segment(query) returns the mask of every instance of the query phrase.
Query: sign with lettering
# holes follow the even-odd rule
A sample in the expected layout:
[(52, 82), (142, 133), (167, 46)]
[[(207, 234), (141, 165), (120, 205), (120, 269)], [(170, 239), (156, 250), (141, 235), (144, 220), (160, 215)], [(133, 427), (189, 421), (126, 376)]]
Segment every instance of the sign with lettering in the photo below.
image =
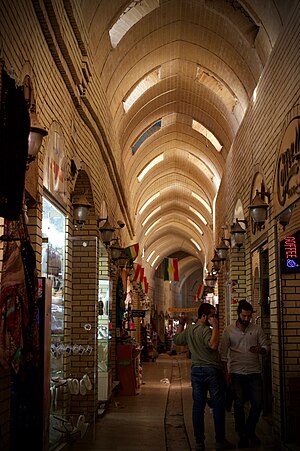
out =
[(287, 236), (280, 242), (280, 251), (281, 271), (283, 274), (296, 273), (300, 272), (300, 230), (294, 234)]
[(171, 312), (183, 312), (181, 313), (190, 312), (197, 312), (199, 307), (199, 306), (195, 307), (189, 308), (184, 307), (186, 308), (171, 308), (173, 307), (168, 308), (168, 311)]
[(140, 317), (144, 318), (145, 316), (145, 314), (146, 310), (133, 310), (131, 311), (132, 317)]
[(290, 120), (285, 129), (280, 145), (278, 153), (275, 177), (274, 182), (274, 208), (275, 216), (279, 214), (299, 198), (300, 194), (300, 176), (298, 160), (300, 159), (300, 117), (297, 116)]

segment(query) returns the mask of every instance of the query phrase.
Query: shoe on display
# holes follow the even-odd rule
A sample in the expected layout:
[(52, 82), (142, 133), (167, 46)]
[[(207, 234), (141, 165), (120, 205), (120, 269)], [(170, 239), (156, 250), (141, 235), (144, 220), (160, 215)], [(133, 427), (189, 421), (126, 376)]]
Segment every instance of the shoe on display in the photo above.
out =
[(74, 378), (73, 377), (71, 384), (71, 393), (73, 394), (77, 394), (75, 395), (79, 394), (80, 390), (79, 383), (78, 379)]
[(84, 396), (85, 394), (86, 396), (87, 390), (86, 385), (83, 379), (83, 377), (80, 381), (79, 386), (80, 384), (80, 394)]
[(92, 385), (89, 377), (86, 373), (82, 378), (84, 382), (87, 390), (91, 390), (92, 389)]
[(226, 440), (222, 441), (224, 442), (217, 442), (216, 445), (216, 450), (228, 450), (235, 449), (236, 447), (236, 445)]
[(89, 424), (90, 423), (83, 423), (81, 426), (80, 431), (81, 437), (82, 439), (85, 435), (87, 431)]
[(89, 424), (90, 423), (85, 422), (85, 416), (83, 415), (81, 415), (78, 417), (77, 424), (76, 428), (80, 431), (81, 437), (82, 438), (83, 438), (87, 431)]

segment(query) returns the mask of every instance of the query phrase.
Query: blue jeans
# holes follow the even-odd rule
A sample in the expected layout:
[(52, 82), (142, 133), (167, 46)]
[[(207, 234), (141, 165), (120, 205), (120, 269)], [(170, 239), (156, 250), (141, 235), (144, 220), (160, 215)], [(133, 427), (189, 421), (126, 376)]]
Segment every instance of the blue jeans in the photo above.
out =
[(203, 443), (205, 439), (204, 426), (204, 415), (207, 398), (207, 392), (210, 395), (214, 421), (216, 442), (223, 442), (225, 439), (225, 383), (223, 371), (210, 367), (192, 367), (191, 378), (192, 385), (193, 407), (192, 414), (194, 434), (197, 443)]
[[(231, 377), (234, 395), (234, 406), (235, 428), (237, 432), (240, 436), (254, 433), (257, 424), (259, 420), (262, 409), (262, 381), (261, 374), (254, 374), (244, 375), (233, 373), (232, 372)], [(247, 420), (245, 414), (245, 405), (246, 401), (250, 401), (250, 411)]]

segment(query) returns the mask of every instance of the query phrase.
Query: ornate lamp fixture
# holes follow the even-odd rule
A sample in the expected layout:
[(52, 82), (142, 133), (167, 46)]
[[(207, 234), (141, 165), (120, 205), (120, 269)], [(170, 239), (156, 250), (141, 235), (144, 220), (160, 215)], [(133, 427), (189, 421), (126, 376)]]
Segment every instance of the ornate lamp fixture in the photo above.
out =
[(213, 274), (210, 272), (208, 272), (208, 273), (205, 279), (204, 279), (207, 286), (211, 288), (214, 288), (216, 285), (217, 280), (217, 276)]
[(124, 250), (122, 250), (121, 254), (118, 259), (117, 261), (118, 267), (122, 269), (125, 268), (128, 262), (128, 257)]
[(115, 238), (115, 243), (110, 246), (112, 260), (117, 261), (120, 257), (123, 250), (123, 249), (120, 245), (118, 237), (116, 240)]
[(91, 207), (92, 206), (88, 201), (85, 195), (86, 194), (81, 194), (76, 197), (75, 195), (72, 203), (73, 207), (73, 213), (75, 225), (76, 230), (77, 229), (81, 229), (84, 225), (87, 219), (88, 214)]
[[(113, 227), (111, 225), (108, 220), (108, 218), (106, 218), (106, 220), (105, 224), (101, 227), (99, 229), (101, 235), (101, 239), (104, 245), (107, 247), (109, 246), (113, 238), (113, 233), (114, 233), (116, 229)], [(101, 218), (100, 220), (99, 218), (99, 222), (103, 220), (105, 218)]]
[(246, 224), (247, 226), (247, 222), (246, 220), (242, 220), (236, 219), (236, 221), (231, 227), (231, 228), (230, 232), (234, 240), (235, 246), (239, 248), (243, 246), (244, 244), (244, 236), (246, 232), (246, 230), (241, 227), (239, 223), (242, 222)]
[(229, 248), (225, 243), (225, 241), (227, 241), (231, 242), (230, 239), (222, 238), (220, 243), (216, 248), (217, 253), (219, 258), (223, 261), (225, 261), (227, 257), (229, 249)]
[(27, 160), (28, 164), (34, 161), (41, 147), (43, 138), (49, 134), (46, 129), (42, 127), (37, 118), (36, 111), (36, 107), (35, 103), (33, 103), (30, 110), (30, 131), (28, 141), (28, 155)]
[(252, 202), (252, 204), (248, 207), (250, 211), (250, 214), (255, 224), (257, 229), (260, 230), (264, 227), (265, 220), (267, 219), (267, 212), (269, 207), (267, 203), (263, 201), (263, 196), (267, 196), (268, 202), (270, 202), (270, 193), (266, 192), (260, 192), (256, 189), (256, 194)]
[(279, 217), (279, 221), (280, 225), (284, 228), (282, 229), (285, 230), (285, 227), (289, 224), (292, 214), (292, 210), (293, 212), (294, 205), (292, 205), (282, 212)]
[(225, 260), (221, 258), (220, 258), (217, 252), (218, 251), (215, 251), (213, 259), (211, 261), (213, 265), (213, 267), (216, 272), (219, 272), (221, 268), (222, 262)]

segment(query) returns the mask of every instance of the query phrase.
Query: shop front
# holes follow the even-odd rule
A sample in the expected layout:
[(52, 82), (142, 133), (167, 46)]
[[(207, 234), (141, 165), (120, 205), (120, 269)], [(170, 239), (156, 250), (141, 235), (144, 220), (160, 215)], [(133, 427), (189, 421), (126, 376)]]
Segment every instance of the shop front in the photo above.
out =
[[(300, 313), (298, 286), (300, 278), (300, 211), (299, 207), (300, 181), (299, 163), (300, 159), (300, 110), (298, 104), (288, 114), (282, 127), (280, 142), (277, 151), (276, 170), (274, 178), (274, 215), (276, 219), (275, 233), (276, 245), (276, 259), (278, 275), (277, 284), (278, 295), (277, 302), (277, 313), (279, 344), (279, 364), (278, 371), (280, 378), (280, 383), (277, 389), (280, 393), (281, 405), (281, 434), (285, 442), (300, 444), (297, 432), (298, 420), (300, 413), (300, 375), (299, 368), (298, 327), (297, 318)], [(280, 407), (276, 399), (276, 408)]]

